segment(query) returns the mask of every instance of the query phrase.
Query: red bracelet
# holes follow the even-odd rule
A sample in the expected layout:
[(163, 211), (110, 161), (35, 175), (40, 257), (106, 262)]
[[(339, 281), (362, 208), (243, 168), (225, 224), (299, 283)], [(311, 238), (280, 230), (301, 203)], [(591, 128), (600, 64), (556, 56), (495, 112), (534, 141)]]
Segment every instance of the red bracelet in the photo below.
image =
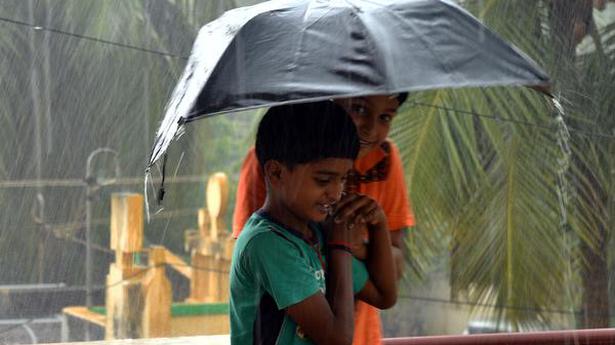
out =
[(341, 241), (329, 241), (328, 244), (328, 246), (337, 245), (346, 246), (344, 247), (352, 248), (353, 246), (353, 244), (349, 242)]
[(350, 247), (344, 245), (338, 244), (331, 244), (333, 245), (328, 245), (328, 247), (327, 247), (330, 251), (333, 250), (342, 250), (352, 255), (352, 251)]

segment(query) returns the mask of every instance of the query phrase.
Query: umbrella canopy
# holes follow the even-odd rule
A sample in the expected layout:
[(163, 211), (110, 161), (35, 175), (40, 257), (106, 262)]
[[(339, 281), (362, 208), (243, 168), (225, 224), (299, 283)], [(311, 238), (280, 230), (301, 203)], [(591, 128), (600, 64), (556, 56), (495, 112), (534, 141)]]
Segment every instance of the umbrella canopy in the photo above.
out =
[(248, 7), (238, 8), (227, 12), (218, 19), (204, 26), (199, 32), (185, 70), (167, 105), (165, 116), (158, 131), (150, 159), (150, 167), (162, 156), (182, 125), (193, 120), (219, 113), (291, 102), (304, 102), (330, 98), (383, 94), (439, 88), (517, 85), (545, 87), (549, 84), (548, 76), (527, 56), (494, 34), (469, 13), (452, 2), (440, 0), (275, 0)]

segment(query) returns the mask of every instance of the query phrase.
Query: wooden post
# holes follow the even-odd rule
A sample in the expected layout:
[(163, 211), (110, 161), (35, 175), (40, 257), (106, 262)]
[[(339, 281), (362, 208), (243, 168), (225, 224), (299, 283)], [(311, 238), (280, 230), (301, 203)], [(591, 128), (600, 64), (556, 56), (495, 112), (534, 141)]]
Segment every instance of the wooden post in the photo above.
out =
[(210, 216), (208, 211), (207, 208), (202, 208), (198, 210), (198, 224), (199, 234), (201, 238), (201, 239), (208, 238), (210, 235)]
[(209, 211), (210, 221), (211, 225), (209, 235), (213, 241), (217, 241), (219, 236), (227, 230), (224, 218), (226, 215), (228, 204), (228, 181), (227, 176), (223, 173), (216, 173), (209, 178), (207, 189), (207, 193), (206, 197), (207, 203), (207, 210)]
[(220, 299), (219, 292), (221, 283), (221, 279), (219, 263), (219, 257), (218, 253), (220, 252), (219, 243), (216, 241), (210, 240), (207, 247), (202, 252), (207, 258), (207, 265), (204, 269), (207, 276), (207, 293), (206, 302), (224, 302)]
[(233, 252), (235, 243), (235, 239), (229, 234), (225, 239), (223, 249), (219, 259), (219, 265), (221, 280), (220, 278), (219, 297), (219, 301), (228, 301), (230, 296), (229, 297), (230, 275), (230, 269)]
[(208, 283), (208, 275), (201, 269), (210, 264), (208, 261), (209, 258), (197, 251), (195, 251), (192, 256), (192, 267), (193, 273), (192, 278), (190, 282), (190, 296), (187, 301), (196, 303), (203, 302), (207, 301), (208, 292), (209, 288)]
[(154, 246), (149, 249), (149, 264), (148, 271), (143, 281), (142, 286), (144, 298), (144, 304), (142, 324), (142, 336), (146, 338), (161, 337), (169, 337), (171, 334), (171, 315), (172, 293), (171, 283), (167, 278), (165, 269), (166, 257), (166, 249), (161, 246)]
[(111, 206), (111, 248), (115, 250), (116, 262), (111, 264), (107, 280), (106, 307), (107, 311), (105, 339), (138, 338), (142, 336), (142, 325), (143, 296), (141, 286), (141, 281), (145, 268), (133, 265), (134, 254), (142, 251), (143, 227), (143, 196), (139, 194), (117, 193), (112, 195)]
[(111, 249), (116, 251), (116, 253), (135, 253), (142, 250), (143, 236), (143, 195), (134, 193), (113, 193), (111, 203), (111, 236), (110, 243)]
[[(230, 256), (227, 252), (230, 235), (225, 223), (225, 218), (228, 205), (228, 179), (224, 173), (216, 173), (210, 177), (207, 184), (206, 203), (207, 208), (198, 210), (198, 220), (200, 237), (199, 246), (192, 254), (193, 278), (191, 282), (191, 290), (190, 301), (207, 302), (223, 302), (228, 300), (228, 273), (230, 265)], [(232, 252), (232, 245), (230, 251)]]
[(217, 251), (217, 243), (212, 241), (209, 237), (201, 241), (202, 243), (200, 250), (192, 254), (192, 266), (193, 278), (191, 281), (191, 293), (189, 301), (198, 302), (218, 302), (217, 294), (219, 283), (219, 279), (217, 275), (217, 262), (215, 254)]

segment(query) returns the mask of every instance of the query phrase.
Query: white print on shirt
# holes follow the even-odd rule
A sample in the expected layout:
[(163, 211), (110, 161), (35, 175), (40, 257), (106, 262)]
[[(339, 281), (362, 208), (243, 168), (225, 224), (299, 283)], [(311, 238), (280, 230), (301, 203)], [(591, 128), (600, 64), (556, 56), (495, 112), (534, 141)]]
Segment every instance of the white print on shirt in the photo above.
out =
[(325, 277), (325, 273), (323, 269), (319, 269), (321, 270), (314, 270), (314, 274), (315, 278), (319, 283), (321, 282), (323, 283), (319, 284), (321, 287), (320, 289), (323, 294), (326, 292), (325, 287), (325, 282), (324, 284)]

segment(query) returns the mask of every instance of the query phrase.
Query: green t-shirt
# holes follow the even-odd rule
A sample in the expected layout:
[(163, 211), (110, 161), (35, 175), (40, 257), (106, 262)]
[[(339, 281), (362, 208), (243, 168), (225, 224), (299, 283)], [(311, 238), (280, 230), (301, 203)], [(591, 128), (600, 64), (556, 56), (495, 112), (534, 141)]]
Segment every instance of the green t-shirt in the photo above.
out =
[[(321, 244), (322, 236), (316, 225), (313, 229), (320, 241), (311, 244), (298, 236), (292, 229), (288, 229), (262, 214), (254, 213), (247, 222), (235, 245), (231, 267), (230, 282), (230, 299), (231, 345), (257, 344), (313, 344), (310, 340), (304, 337), (294, 321), (285, 312), (286, 308), (302, 301), (320, 291), (325, 293), (326, 285)], [(363, 262), (353, 258), (352, 262), (353, 280), (353, 290), (357, 293), (363, 288), (368, 278), (368, 273)]]

